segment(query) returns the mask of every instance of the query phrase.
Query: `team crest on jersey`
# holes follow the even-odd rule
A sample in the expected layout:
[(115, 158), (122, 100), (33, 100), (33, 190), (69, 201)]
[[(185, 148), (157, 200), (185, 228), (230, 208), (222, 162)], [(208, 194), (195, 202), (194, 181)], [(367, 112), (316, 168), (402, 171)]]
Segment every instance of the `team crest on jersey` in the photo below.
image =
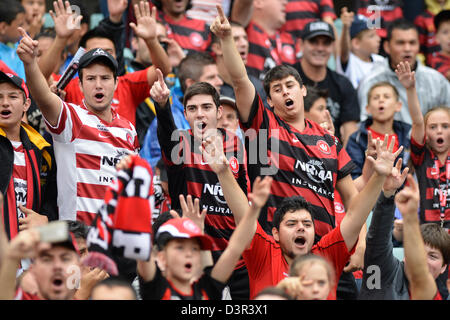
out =
[(190, 42), (196, 47), (201, 47), (203, 45), (204, 41), (202, 37), (199, 33), (195, 32), (194, 32), (190, 34), (189, 39), (190, 37)]
[(132, 136), (128, 131), (126, 134), (126, 139), (132, 146), (133, 144), (133, 140)]
[(235, 174), (239, 172), (239, 163), (237, 159), (234, 156), (229, 159), (229, 161), (230, 167), (233, 173), (235, 173)]
[(295, 60), (295, 52), (292, 46), (288, 45), (284, 45), (282, 49), (283, 51), (284, 56), (289, 60)]
[(316, 145), (321, 152), (325, 154), (330, 155), (331, 153), (331, 149), (329, 145), (324, 141), (323, 140), (319, 140)]
[(345, 209), (342, 203), (338, 202), (336, 202), (334, 203), (335, 213), (344, 213), (345, 211)]

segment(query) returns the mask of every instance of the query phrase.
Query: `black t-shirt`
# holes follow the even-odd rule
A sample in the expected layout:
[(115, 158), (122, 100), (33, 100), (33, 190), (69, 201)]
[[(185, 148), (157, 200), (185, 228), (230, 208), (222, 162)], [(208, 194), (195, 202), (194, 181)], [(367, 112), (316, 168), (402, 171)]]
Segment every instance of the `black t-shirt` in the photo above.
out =
[(154, 278), (152, 281), (146, 282), (139, 276), (139, 283), (140, 293), (143, 300), (222, 300), (222, 292), (226, 285), (210, 277), (211, 267), (205, 269), (203, 275), (191, 285), (192, 289), (190, 295), (185, 295), (176, 289), (162, 274), (158, 266), (156, 264), (156, 273)]
[(327, 68), (327, 73), (325, 78), (323, 81), (317, 82), (313, 81), (306, 76), (301, 67), (300, 61), (294, 65), (294, 66), (300, 74), (304, 84), (310, 86), (328, 90), (327, 107), (332, 117), (335, 128), (335, 135), (339, 138), (341, 138), (340, 133), (340, 128), (343, 123), (350, 121), (360, 122), (360, 109), (357, 97), (357, 92), (347, 78)]

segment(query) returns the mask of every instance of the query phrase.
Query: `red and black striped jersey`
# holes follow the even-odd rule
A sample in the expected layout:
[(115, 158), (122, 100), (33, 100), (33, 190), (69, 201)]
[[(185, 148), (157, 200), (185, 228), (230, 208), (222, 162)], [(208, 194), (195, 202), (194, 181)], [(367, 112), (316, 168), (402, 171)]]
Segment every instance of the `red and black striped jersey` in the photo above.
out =
[(435, 52), (431, 55), (430, 66), (441, 73), (442, 74), (447, 78), (447, 74), (450, 70), (450, 56), (446, 55), (440, 51), (439, 52)]
[(306, 24), (312, 21), (323, 19), (325, 17), (330, 17), (334, 20), (337, 18), (334, 10), (334, 4), (332, 0), (289, 0), (285, 8), (286, 14), (286, 21), (281, 30), (291, 33), (294, 38), (301, 38), (303, 30)]
[[(167, 167), (169, 191), (172, 209), (181, 209), (179, 201), (179, 194), (190, 195), (200, 200), (200, 209), (207, 209), (205, 221), (205, 233), (212, 237), (214, 244), (213, 257), (216, 261), (227, 245), (235, 226), (234, 216), (225, 199), (217, 176), (207, 163), (203, 161), (199, 147), (201, 142), (194, 138), (191, 130), (177, 130), (168, 104), (163, 109), (155, 103), (158, 121), (158, 137), (162, 153), (162, 157)], [(244, 147), (238, 136), (227, 130), (220, 128), (216, 130), (222, 134), (224, 153), (230, 163), (230, 167), (241, 189), (247, 194), (248, 190), (248, 179), (245, 161)], [(242, 259), (236, 268), (243, 267)]]
[(253, 22), (250, 22), (246, 30), (249, 43), (249, 51), (246, 65), (248, 74), (252, 75), (261, 80), (263, 80), (265, 73), (275, 66), (283, 64), (288, 64), (292, 65), (296, 62), (295, 43), (290, 33), (283, 31), (277, 32), (274, 36), (269, 36), (263, 29)]
[(368, 17), (372, 24), (376, 28), (378, 35), (382, 38), (387, 38), (387, 29), (390, 23), (399, 18), (403, 18), (403, 12), (401, 6), (400, 0), (356, 0), (356, 12), (365, 16)]
[(419, 34), (420, 51), (425, 57), (427, 65), (431, 65), (430, 61), (431, 63), (433, 53), (441, 51), (440, 45), (436, 42), (435, 33), (436, 32), (433, 19), (435, 15), (433, 15), (430, 11), (426, 10), (415, 18), (414, 23), (417, 26)]
[[(248, 122), (242, 125), (249, 140), (248, 145), (248, 159), (249, 177), (251, 182), (258, 176), (270, 175), (274, 177), (268, 202), (260, 214), (260, 224), (267, 233), (271, 234), (273, 216), (278, 206), (284, 198), (301, 195), (312, 205), (314, 210), (315, 228), (317, 237), (321, 237), (336, 227), (334, 202), (336, 182), (351, 173), (355, 165), (337, 138), (330, 135), (316, 123), (305, 119), (305, 129), (301, 132), (292, 127), (276, 115), (272, 110), (264, 106), (259, 96), (255, 92), (255, 96)], [(255, 159), (255, 155), (267, 155), (267, 159)]]
[(207, 268), (201, 277), (191, 285), (192, 290), (189, 294), (185, 294), (178, 290), (177, 289), (170, 280), (166, 279), (162, 274), (158, 266), (156, 264), (156, 273), (153, 280), (146, 282), (139, 276), (139, 281), (140, 293), (143, 300), (221, 300), (222, 296), (222, 292), (225, 286), (225, 285), (211, 277), (210, 274), (211, 268)]
[(210, 51), (211, 37), (209, 27), (204, 20), (195, 19), (189, 18), (185, 15), (182, 19), (176, 21), (162, 12), (158, 12), (158, 20), (166, 26), (168, 37), (177, 41), (178, 44), (187, 52), (195, 51), (199, 52)]
[(421, 223), (431, 222), (436, 223), (441, 223), (440, 212), (440, 189), (447, 192), (447, 197), (445, 205), (445, 209), (444, 228), (450, 229), (450, 206), (448, 185), (446, 177), (447, 169), (448, 164), (438, 162), (439, 166), (439, 171), (436, 170), (435, 159), (434, 153), (426, 146), (424, 142), (420, 143), (411, 138), (411, 157), (415, 170), (419, 185), (420, 195), (420, 208), (419, 215)]

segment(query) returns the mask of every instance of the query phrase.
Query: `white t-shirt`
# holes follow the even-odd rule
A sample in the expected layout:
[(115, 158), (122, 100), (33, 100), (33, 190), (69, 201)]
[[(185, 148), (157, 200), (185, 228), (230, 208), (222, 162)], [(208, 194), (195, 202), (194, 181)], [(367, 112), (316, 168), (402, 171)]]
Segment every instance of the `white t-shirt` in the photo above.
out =
[(62, 101), (62, 109), (56, 126), (52, 127), (47, 121), (46, 123), (54, 141), (54, 147), (57, 170), (58, 201), (60, 220), (80, 220), (89, 224), (104, 201), (105, 192), (116, 175), (116, 165), (124, 155), (137, 151), (138, 146), (136, 128), (127, 120), (121, 117), (113, 111), (113, 120), (110, 124), (103, 121), (85, 107), (66, 103)]
[(356, 90), (362, 78), (369, 74), (372, 68), (375, 64), (384, 60), (383, 56), (376, 54), (371, 54), (372, 62), (367, 62), (362, 60), (354, 54), (350, 52), (349, 57), (345, 71), (343, 69), (339, 55), (336, 60), (336, 71), (341, 74), (347, 77), (350, 81)]

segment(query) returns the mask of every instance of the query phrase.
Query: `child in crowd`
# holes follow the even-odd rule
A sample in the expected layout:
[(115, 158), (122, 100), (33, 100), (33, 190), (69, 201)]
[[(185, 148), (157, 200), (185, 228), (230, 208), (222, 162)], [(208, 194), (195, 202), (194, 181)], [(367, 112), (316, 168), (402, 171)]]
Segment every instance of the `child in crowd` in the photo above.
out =
[(448, 199), (448, 194), (450, 175), (450, 108), (447, 106), (438, 106), (429, 110), (425, 115), (422, 114), (416, 91), (415, 71), (411, 71), (409, 63), (400, 62), (396, 69), (396, 73), (400, 81), (407, 91), (408, 105), (412, 120), (413, 120), (411, 134), (411, 159), (418, 179), (420, 191), (420, 208), (419, 215), (421, 223), (430, 222), (439, 223), (442, 228), (450, 229), (450, 202)]
[[(353, 170), (352, 175), (354, 179), (358, 177), (362, 174), (362, 170), (366, 156), (366, 152), (368, 144), (368, 136), (374, 139), (380, 138), (382, 140), (387, 133), (389, 136), (389, 141), (395, 136), (396, 145), (394, 147), (394, 152), (402, 145), (404, 150), (409, 148), (409, 137), (410, 125), (394, 119), (395, 114), (401, 110), (402, 104), (399, 100), (399, 94), (397, 88), (388, 82), (379, 82), (372, 86), (368, 93), (368, 104), (366, 107), (367, 113), (372, 116), (360, 123), (360, 128), (350, 136), (346, 149), (350, 157), (357, 167)], [(400, 158), (404, 156), (402, 151)], [(403, 163), (406, 164), (405, 158)]]
[(297, 300), (326, 300), (331, 290), (335, 284), (334, 274), (335, 274), (333, 267), (325, 258), (312, 254), (308, 254), (301, 256), (297, 256), (292, 263), (290, 267), (290, 275), (279, 283), (277, 287), (285, 289), (289, 295), (296, 297)]
[(438, 71), (443, 74), (446, 78), (450, 80), (450, 10), (444, 10), (434, 17), (434, 24), (436, 32), (436, 41), (440, 46), (441, 50), (433, 53), (430, 59), (430, 66)]
[(378, 54), (381, 40), (375, 28), (371, 30), (369, 21), (365, 16), (359, 15), (355, 18), (353, 12), (348, 12), (345, 6), (342, 10), (341, 18), (343, 26), (340, 41), (340, 54), (337, 58), (337, 72), (346, 76), (350, 81), (356, 90), (359, 83), (370, 71), (374, 63), (378, 61), (382, 61), (384, 58)]
[(332, 135), (334, 135), (335, 131), (333, 123), (330, 112), (327, 108), (327, 102), (328, 94), (327, 90), (321, 89), (315, 87), (307, 86), (307, 94), (304, 99), (305, 118), (309, 119), (317, 123), (326, 130)]

